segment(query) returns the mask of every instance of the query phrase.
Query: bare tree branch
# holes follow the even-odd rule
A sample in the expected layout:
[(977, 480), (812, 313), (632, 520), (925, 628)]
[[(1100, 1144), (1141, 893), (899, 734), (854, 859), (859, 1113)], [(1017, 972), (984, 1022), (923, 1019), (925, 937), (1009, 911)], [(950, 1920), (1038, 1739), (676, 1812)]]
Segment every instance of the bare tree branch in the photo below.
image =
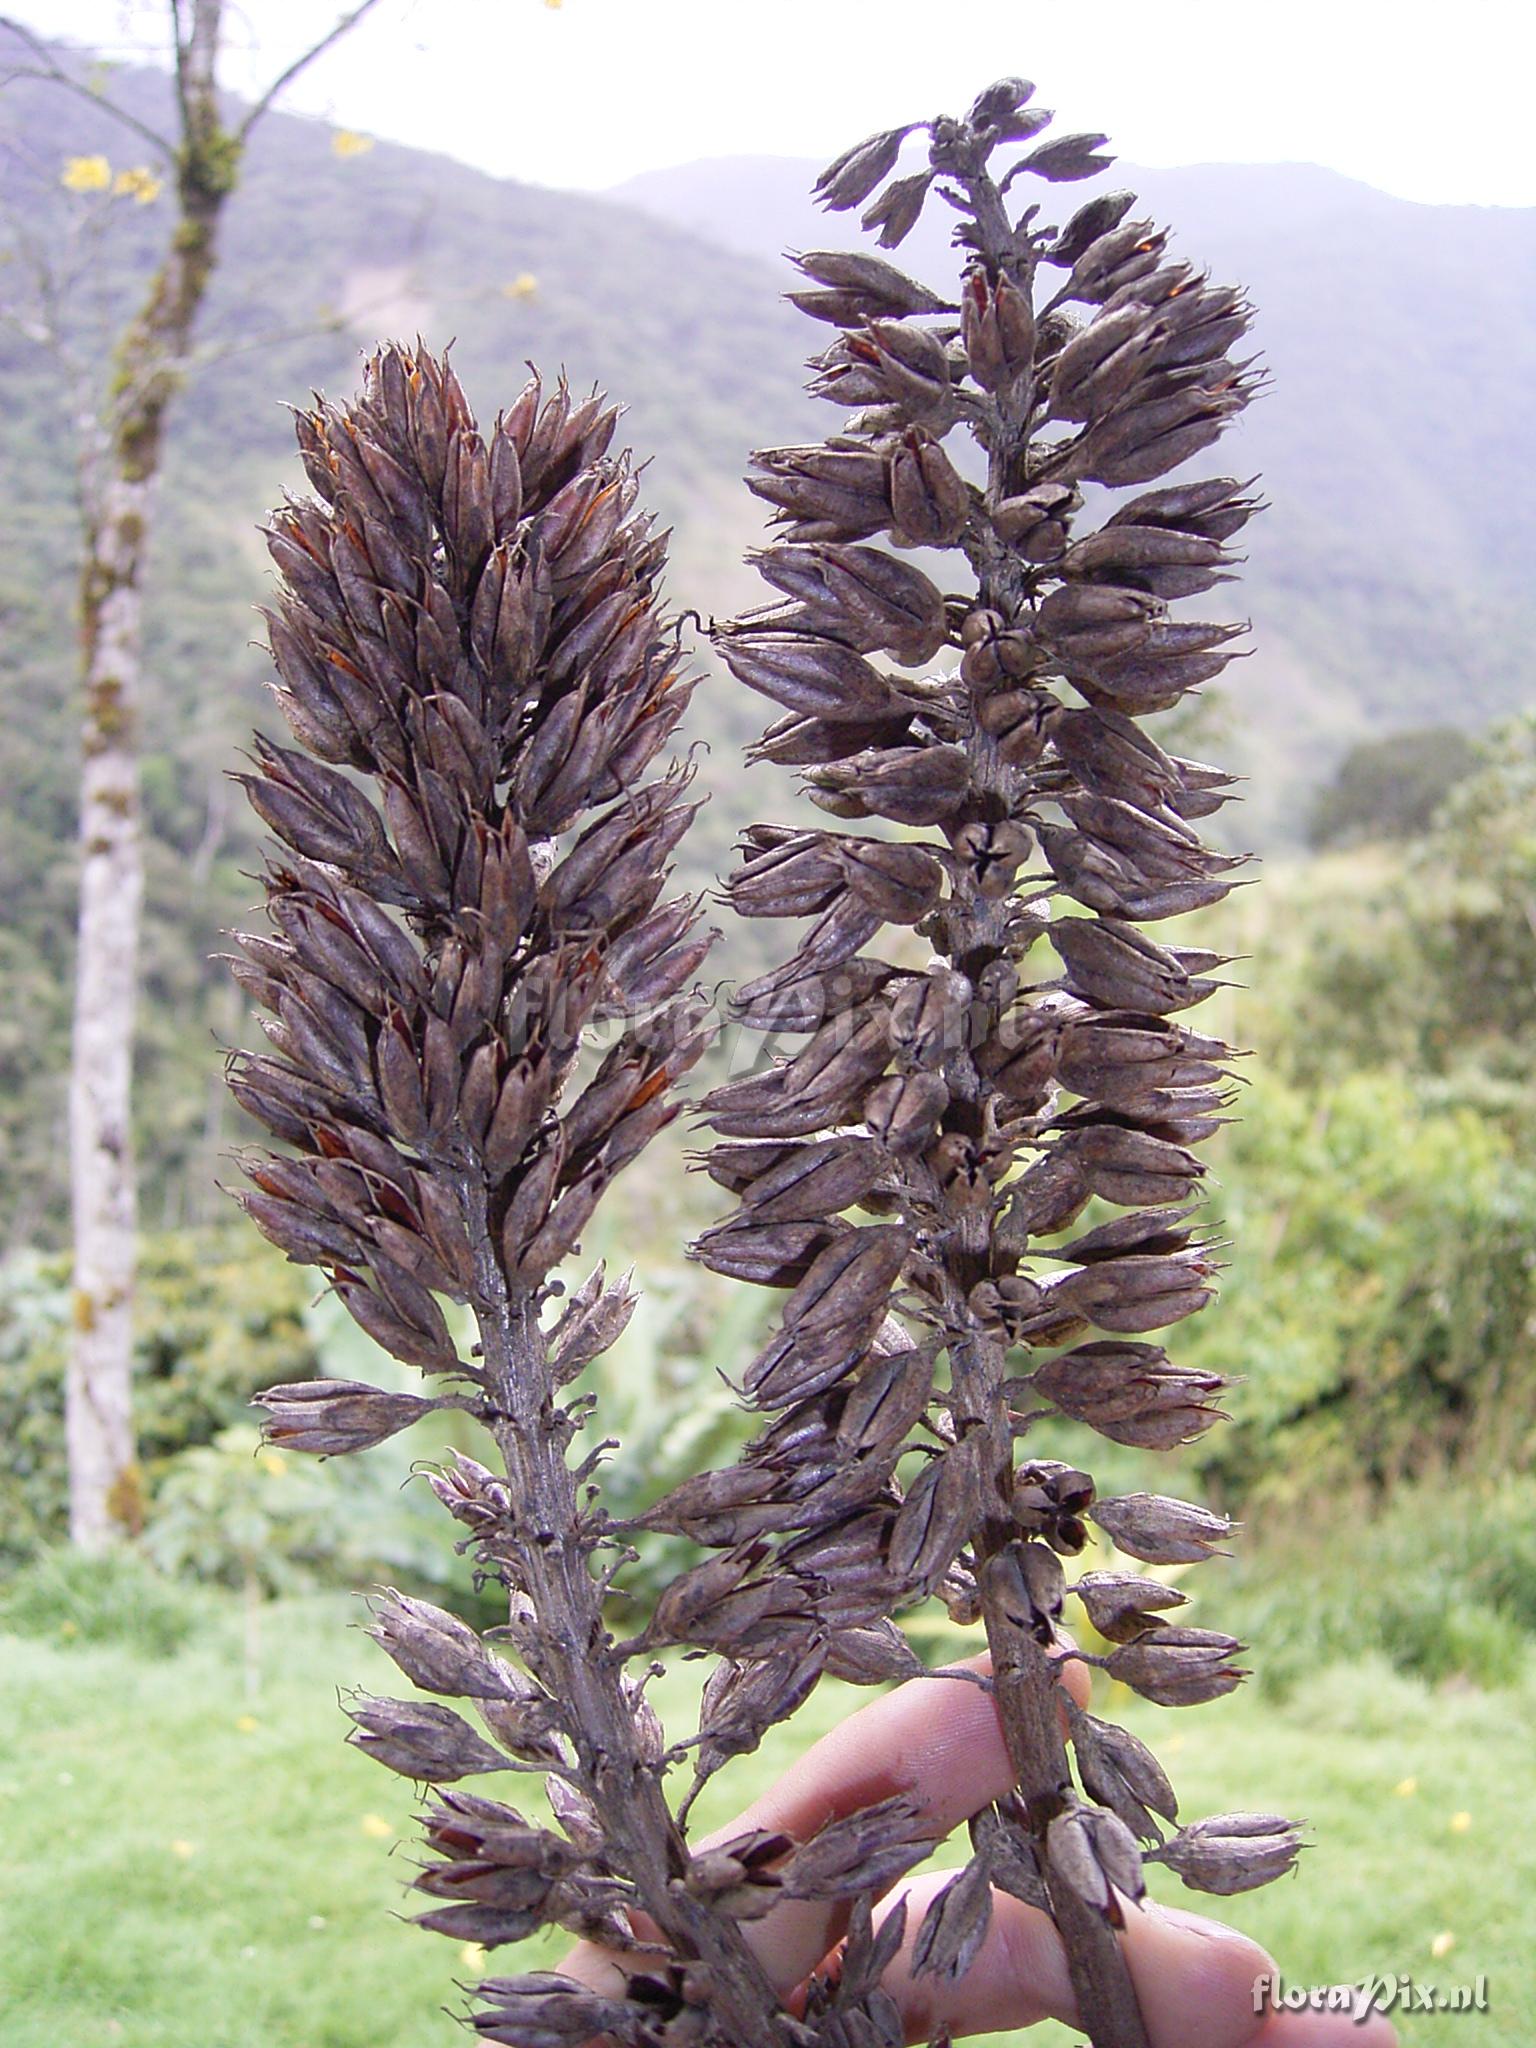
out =
[(357, 4), (339, 18), (329, 32), (298, 57), (277, 76), (249, 110), (236, 131), (236, 140), (243, 144), (256, 123), (272, 105), (280, 93), (329, 48), (342, 38), (377, 4), (377, 0), (359, 0)]
[(35, 79), (58, 85), (89, 102), (138, 134), (155, 148), (168, 163), (175, 163), (174, 146), (150, 125), (74, 76), (60, 64), (47, 44), (23, 23), (8, 15), (0, 15), (0, 27), (16, 35), (37, 57), (37, 68), (22, 66), (7, 70), (0, 84), (7, 84), (17, 79)]

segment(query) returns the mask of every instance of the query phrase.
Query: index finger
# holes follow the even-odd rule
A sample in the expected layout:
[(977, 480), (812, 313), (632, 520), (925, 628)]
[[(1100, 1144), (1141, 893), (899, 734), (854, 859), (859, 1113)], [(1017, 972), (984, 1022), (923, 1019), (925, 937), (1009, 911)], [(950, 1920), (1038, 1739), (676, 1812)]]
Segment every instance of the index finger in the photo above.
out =
[[(813, 1744), (770, 1788), (728, 1824), (692, 1846), (703, 1849), (758, 1827), (804, 1841), (828, 1823), (895, 1795), (908, 1798), (940, 1838), (1013, 1788), (1014, 1777), (991, 1692), (973, 1681), (990, 1673), (990, 1657), (984, 1653), (949, 1668), (967, 1677), (936, 1672), (907, 1682), (852, 1714)], [(742, 1931), (778, 1991), (785, 1996), (801, 1983), (841, 1936), (847, 1919), (848, 1904), (788, 1899)], [(587, 1982), (608, 1963), (600, 1950), (582, 1943), (564, 1967)], [(1087, 1698), (1088, 1673), (1070, 1658), (1062, 1664), (1062, 1682), (1080, 1700)]]
[[(729, 1825), (708, 1837), (710, 1845), (753, 1827), (781, 1831), (801, 1842), (830, 1822), (894, 1796), (905, 1796), (943, 1835), (1012, 1789), (1014, 1778), (992, 1693), (972, 1680), (990, 1675), (991, 1657), (985, 1652), (927, 1676), (912, 1679), (849, 1716), (816, 1741), (793, 1766)], [(1073, 1659), (1063, 1666), (1063, 1681), (1080, 1703), (1086, 1703), (1089, 1681), (1086, 1669)]]

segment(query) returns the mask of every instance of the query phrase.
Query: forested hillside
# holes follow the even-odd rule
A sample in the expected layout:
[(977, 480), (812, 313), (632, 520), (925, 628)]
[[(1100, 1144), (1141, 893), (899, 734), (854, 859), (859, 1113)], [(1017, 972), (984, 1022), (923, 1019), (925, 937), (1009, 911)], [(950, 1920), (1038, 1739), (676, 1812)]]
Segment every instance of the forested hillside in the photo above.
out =
[[(798, 386), (815, 331), (780, 303), (783, 245), (847, 239), (846, 223), (816, 216), (803, 196), (814, 166), (758, 160), (683, 167), (602, 199), (516, 184), (382, 142), (364, 147), (315, 122), (277, 116), (258, 132), (203, 332), (210, 358), (176, 421), (152, 586), (144, 799), (151, 844), (140, 1093), (150, 1225), (206, 1214), (215, 1162), (229, 1140), (214, 1044), (239, 1030), (239, 1009), (210, 955), (251, 896), (249, 842), (224, 776), (263, 701), (254, 609), (268, 586), (257, 522), (298, 475), (283, 403), (351, 387), (362, 348), (386, 333), (449, 340), (472, 399), (488, 414), (517, 391), (528, 359), (624, 398), (652, 504), (674, 529), (674, 599), (709, 616), (750, 598), (736, 559), (761, 529), (738, 475), (749, 447), (798, 436), (811, 411)], [(1536, 436), (1521, 355), (1536, 309), (1536, 222), (1526, 213), (1411, 207), (1306, 166), (1124, 174), (1180, 226), (1179, 246), (1252, 287), (1276, 384), (1233, 439), (1233, 460), (1263, 473), (1275, 510), (1257, 526), (1242, 595), (1259, 632), (1207, 743), (1253, 776), (1237, 831), (1260, 846), (1296, 838), (1313, 788), (1352, 737), (1389, 725), (1480, 724), (1528, 699), (1536, 604), (1522, 573), (1536, 545), (1525, 471)], [(0, 760), (3, 764), (0, 1062), (0, 1244), (56, 1240), (61, 1216), (62, 1113), (73, 901), (72, 398), (56, 361), (0, 323)], [(67, 159), (102, 154), (116, 171), (135, 165), (135, 139), (85, 102), (16, 80), (0, 96), (0, 207), (10, 225), (5, 302), (26, 304), (31, 248), (78, 269), (69, 316), (81, 345), (121, 311), (162, 228), (158, 207), (64, 189)], [(703, 885), (757, 799), (736, 751), (752, 720), (739, 692), (701, 691), (693, 733), (710, 741), (713, 802), (686, 855)], [(152, 118), (167, 87), (154, 73), (115, 75), (114, 94)], [(938, 277), (950, 269), (940, 226), (912, 260)]]
[[(138, 303), (173, 214), (140, 143), (86, 95), (12, 77), (0, 28), (0, 2048), (414, 2048), (446, 2038), (473, 1973), (556, 1964), (491, 1862), (434, 1865), (447, 1945), (403, 1924), (415, 1831), (405, 1777), (377, 1772), (368, 1751), (414, 1775), (477, 1736), (454, 1711), (375, 1699), (385, 1651), (411, 1686), (478, 1713), (511, 1760), (569, 1741), (580, 1768), (554, 1771), (600, 1794), (608, 1711), (538, 1710), (554, 1668), (523, 1626), (548, 1449), (577, 1470), (582, 1641), (646, 1676), (629, 1704), (642, 1746), (664, 1718), (697, 1839), (750, 1811), (861, 1694), (829, 1674), (882, 1653), (876, 1629), (838, 1630), (871, 1585), (915, 1589), (900, 1550), (958, 1567), (899, 1627), (937, 1671), (982, 1650), (995, 1566), (1021, 1561), (1042, 1642), (1064, 1581), (1075, 1579), (1092, 1714), (1069, 1730), (1085, 1800), (1095, 1758), (1175, 1757), (1183, 1827), (1148, 1856), (1152, 1900), (1171, 1898), (1180, 1844), (1204, 1843), (1212, 1890), (1243, 1858), (1234, 1810), (1308, 1816), (1297, 1880), (1209, 1903), (1281, 1961), (1288, 1985), (1366, 1984), (1406, 2008), (1412, 2048), (1526, 2048), (1536, 2038), (1536, 1847), (1509, 1817), (1536, 1806), (1536, 213), (1410, 206), (1310, 166), (1115, 171), (1176, 228), (1175, 251), (1242, 282), (1274, 382), (1216, 454), (1190, 472), (1264, 476), (1251, 561), (1206, 603), (1252, 613), (1254, 652), (1149, 730), (1178, 753), (1236, 765), (1247, 789), (1208, 822), (1266, 857), (1212, 902), (1179, 820), (1199, 817), (1206, 778), (1166, 781), (1125, 731), (1079, 715), (1026, 821), (1079, 906), (1075, 928), (1036, 926), (1041, 847), (1018, 866), (1009, 763), (1030, 753), (1001, 643), (971, 642), (965, 683), (996, 748), (882, 749), (945, 881), (914, 843), (884, 862), (824, 848), (758, 868), (759, 912), (816, 899), (828, 959), (867, 905), (916, 918), (854, 966), (945, 950), (957, 971), (877, 988), (841, 1014), (858, 1027), (725, 1127), (771, 1134), (707, 1160), (686, 1113), (604, 1190), (610, 1163), (662, 1105), (624, 1046), (556, 1135), (542, 1117), (558, 989), (585, 980), (640, 836), (589, 884), (578, 861), (526, 924), (502, 1006), (478, 970), (445, 1032), (383, 926), (359, 919), (360, 953), (316, 918), (291, 1043), (326, 1074), (325, 1034), (346, 1035), (346, 1120), (312, 1127), (314, 1153), (253, 1176), (273, 1242), (234, 1210), (230, 1153), (256, 1135), (225, 1087), (220, 1046), (261, 1043), (220, 956), (260, 896), (258, 828), (233, 775), (254, 727), (283, 730), (266, 694), (260, 610), (274, 583), (259, 528), (286, 491), (305, 494), (287, 406), (355, 391), (364, 354), (386, 337), (448, 343), (487, 426), (533, 361), (626, 404), (647, 503), (673, 531), (668, 596), (702, 684), (681, 735), (709, 803), (681, 846), (679, 882), (702, 893), (748, 820), (787, 817), (789, 775), (745, 769), (766, 706), (709, 668), (705, 627), (758, 601), (763, 504), (742, 487), (747, 452), (832, 425), (799, 389), (828, 333), (781, 304), (791, 248), (850, 246), (856, 220), (816, 213), (805, 196), (818, 165), (732, 158), (664, 171), (597, 198), (493, 179), (447, 159), (277, 114), (241, 177), (153, 523), (142, 746), (147, 892), (135, 1104), (139, 1167), (130, 1459), (106, 1501), (114, 1541), (93, 1555), (71, 1525), (78, 1355), (94, 1314), (89, 1268), (67, 1240), (65, 1080), (69, 1057), (80, 777), (76, 502), (83, 416), (108, 390), (111, 341)], [(418, 853), (405, 803), (388, 813), (405, 880), (365, 848), (355, 875), (386, 904), (436, 903), (432, 931), (469, 930), (471, 860), (455, 862), (452, 899)], [(530, 1434), (526, 1281), (585, 1193), (605, 1193), (541, 1292), (560, 1381)], [(784, 920), (737, 918), (697, 973), (710, 983), (782, 959)], [(703, 1696), (690, 1567), (753, 1566), (739, 1591), (709, 1606), (723, 1661)], [(960, 524), (952, 476), (898, 471), (903, 535)], [(284, 1262), (282, 1191), (321, 1190), (323, 1267)], [(485, 1172), (443, 1171), (441, 1092), (459, 1071), (461, 1137), (483, 1111)], [(785, 1669), (798, 1709), (772, 1726), (735, 1719), (741, 1674)], [(723, 1034), (682, 1088), (806, 1042), (737, 1029)], [(1044, 637), (1138, 593), (1061, 579)], [(531, 1830), (583, 1846), (580, 1788), (551, 1806), (527, 1779)], [(154, 72), (112, 72), (118, 103), (164, 128), (170, 86)], [(953, 287), (939, 204), (898, 259)], [(608, 1866), (554, 1856), (550, 1893), (579, 1914)], [(508, 1324), (465, 1302), (494, 1267), (516, 1312), (516, 1370), (503, 1374)], [(909, 1284), (885, 1323), (867, 1260), (899, 1243)], [(1196, 508), (1171, 567), (1198, 566), (1232, 506)], [(1007, 1799), (939, 1849), (1007, 1852)], [(467, 519), (430, 571), (464, 605)], [(577, 1174), (529, 1241), (543, 1159)], [(913, 1390), (937, 1389), (926, 1439), (903, 1438)], [(1012, 1412), (994, 1429), (971, 1398), (994, 1377)], [(987, 319), (973, 311), (966, 353), (990, 377)], [(360, 1207), (375, 1319), (357, 1312)], [(750, 1180), (734, 1227), (717, 1229), (730, 1185)], [(952, 593), (955, 555), (918, 556)], [(530, 500), (550, 483), (546, 459), (525, 464)]]
[[(1381, 729), (1448, 724), (1476, 727), (1529, 702), (1536, 689), (1535, 495), (1528, 484), (1536, 448), (1536, 388), (1529, 340), (1536, 325), (1536, 210), (1413, 205), (1313, 165), (1209, 165), (1157, 171), (1120, 164), (1105, 179), (1138, 191), (1153, 219), (1176, 223), (1176, 252), (1248, 288), (1257, 306), (1254, 334), (1274, 381), (1225, 445), (1225, 461), (1261, 473), (1273, 510), (1253, 530), (1241, 597), (1256, 625), (1255, 659), (1229, 674), (1231, 704), (1222, 746), (1255, 776), (1243, 829), (1263, 844), (1295, 841), (1306, 794), (1350, 740)], [(740, 158), (686, 165), (636, 178), (613, 194), (745, 254), (820, 246), (834, 230), (806, 197), (818, 166), (791, 159)], [(953, 272), (943, 208), (931, 208), (903, 253), (930, 280)]]

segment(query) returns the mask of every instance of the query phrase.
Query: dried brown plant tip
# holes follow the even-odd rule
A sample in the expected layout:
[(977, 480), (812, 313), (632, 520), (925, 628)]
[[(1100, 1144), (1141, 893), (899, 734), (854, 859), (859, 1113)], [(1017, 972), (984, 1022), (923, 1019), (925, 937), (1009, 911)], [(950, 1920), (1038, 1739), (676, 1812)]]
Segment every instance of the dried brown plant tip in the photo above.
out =
[[(833, 329), (811, 389), (854, 413), (825, 443), (759, 453), (749, 485), (774, 509), (777, 537), (754, 559), (776, 596), (715, 636), (734, 675), (783, 709), (757, 755), (801, 770), (815, 802), (846, 826), (887, 819), (901, 836), (754, 826), (727, 892), (741, 914), (816, 920), (785, 965), (740, 993), (741, 1022), (804, 1044), (706, 1098), (718, 1142), (708, 1168), (739, 1204), (696, 1248), (713, 1269), (790, 1291), (777, 1332), (744, 1376), (765, 1428), (735, 1468), (684, 1485), (651, 1519), (721, 1547), (721, 1566), (777, 1616), (772, 1642), (734, 1642), (734, 1655), (783, 1657), (819, 1624), (849, 1675), (876, 1680), (902, 1668), (892, 1612), (937, 1595), (959, 1619), (984, 1619), (1018, 1795), (973, 1832), (977, 1858), (935, 1901), (917, 1937), (917, 1968), (956, 1973), (977, 1950), (997, 1874), (1050, 1911), (1065, 1942), (1083, 2023), (1100, 2048), (1147, 2040), (1113, 1929), (1142, 1888), (1140, 1843), (1197, 1887), (1233, 1889), (1291, 1867), (1298, 1838), (1274, 1819), (1202, 1822), (1163, 1840), (1178, 1810), (1166, 1778), (1141, 1743), (1081, 1712), (1062, 1741), (1055, 1682), (1065, 1597), (1111, 1645), (1094, 1663), (1167, 1705), (1211, 1699), (1241, 1679), (1233, 1638), (1165, 1619), (1184, 1595), (1120, 1570), (1062, 1578), (1093, 1522), (1124, 1553), (1153, 1563), (1196, 1562), (1230, 1532), (1222, 1517), (1150, 1494), (1098, 1501), (1091, 1476), (1037, 1456), (1026, 1439), (1055, 1411), (1146, 1449), (1187, 1443), (1218, 1419), (1222, 1378), (1178, 1367), (1148, 1336), (1208, 1301), (1218, 1263), (1190, 1205), (1204, 1170), (1196, 1148), (1227, 1116), (1230, 1049), (1177, 1020), (1217, 985), (1218, 956), (1141, 930), (1225, 896), (1239, 862), (1202, 844), (1195, 822), (1220, 807), (1229, 777), (1166, 752), (1138, 723), (1220, 674), (1240, 626), (1182, 620), (1169, 606), (1230, 580), (1234, 539), (1258, 501), (1233, 479), (1158, 483), (1212, 443), (1256, 391), (1244, 298), (1175, 258), (1126, 192), (1092, 198), (1060, 226), (1047, 224), (1031, 181), (1074, 182), (1107, 166), (1099, 135), (1031, 142), (1050, 121), (1023, 80), (985, 91), (968, 113), (875, 136), (828, 168), (817, 193), (896, 247), (934, 194), (955, 210), (963, 274), (945, 297), (873, 254), (807, 253), (797, 305)], [(914, 928), (932, 955), (870, 953), (882, 926)], [(1092, 1198), (1121, 1213), (1061, 1241)], [(978, 449), (985, 482), (945, 445), (963, 435)], [(953, 569), (905, 558), (888, 550), (948, 550)], [(921, 131), (927, 163), (899, 169), (903, 145)], [(813, 1621), (794, 1615), (785, 1587), (803, 1587)]]
[[(422, 350), (386, 349), (369, 364), (361, 400), (344, 412), (321, 402), (297, 420), (315, 500), (284, 506), (269, 534), (284, 590), (270, 623), (279, 701), (299, 749), (261, 742), (245, 787), (281, 843), (266, 873), (268, 929), (240, 936), (239, 978), (261, 1007), (272, 1051), (233, 1060), (231, 1087), (288, 1150), (248, 1158), (250, 1217), (291, 1258), (321, 1265), (352, 1316), (388, 1350), (448, 1390), (432, 1399), (342, 1382), (275, 1388), (265, 1398), (274, 1440), (323, 1455), (367, 1448), (440, 1406), (469, 1410), (494, 1433), (505, 1471), (459, 1456), (432, 1483), (510, 1599), (509, 1625), (494, 1651), (457, 1617), (398, 1593), (379, 1596), (372, 1632), (412, 1685), (449, 1699), (355, 1701), (353, 1742), (393, 1769), (440, 1788), (497, 1774), (547, 1771), (559, 1835), (497, 1800), (440, 1789), (426, 1819), (425, 1926), (491, 1948), (554, 1922), (636, 1956), (635, 1995), (596, 1999), (559, 1979), (492, 1980), (477, 2027), (495, 2040), (658, 2039), (669, 2018), (702, 1998), (661, 1973), (625, 1913), (642, 1907), (666, 1949), (694, 1965), (715, 2038), (768, 2041), (778, 2006), (731, 1913), (686, 1877), (690, 1856), (661, 1791), (662, 1728), (602, 1622), (603, 1589), (624, 1556), (587, 1489), (596, 1458), (566, 1461), (580, 1419), (559, 1391), (623, 1329), (634, 1297), (597, 1271), (554, 1315), (552, 1270), (574, 1247), (604, 1188), (678, 1110), (670, 1091), (705, 1043), (704, 1006), (684, 993), (706, 949), (690, 900), (662, 900), (670, 854), (692, 813), (676, 766), (646, 778), (691, 688), (657, 598), (663, 548), (640, 513), (628, 458), (608, 456), (617, 413), (533, 382), (487, 436), (479, 432), (451, 370)], [(615, 1015), (626, 1022), (594, 1072), (576, 1066), (590, 1024)], [(476, 1339), (461, 1349), (443, 1301), (466, 1306)]]

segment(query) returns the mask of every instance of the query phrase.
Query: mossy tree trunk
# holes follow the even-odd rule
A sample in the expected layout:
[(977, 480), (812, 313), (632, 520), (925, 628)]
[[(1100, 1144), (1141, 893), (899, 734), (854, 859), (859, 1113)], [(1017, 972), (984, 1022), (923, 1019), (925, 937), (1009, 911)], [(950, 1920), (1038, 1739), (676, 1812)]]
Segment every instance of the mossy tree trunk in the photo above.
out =
[(236, 180), (241, 145), (220, 123), (216, 77), (223, 0), (194, 0), (176, 68), (181, 135), (176, 155), (176, 220), (170, 247), (116, 353), (106, 467), (87, 503), (80, 605), (84, 703), (79, 827), (81, 870), (70, 1097), (70, 1159), (75, 1308), (67, 1404), (71, 1534), (76, 1544), (96, 1550), (138, 1524), (140, 1500), (130, 1402), (131, 1330), (136, 1253), (136, 1183), (131, 1126), (132, 1057), (137, 985), (137, 945), (143, 887), (138, 781), (139, 705), (143, 648), (143, 582), (167, 413), (184, 376), (192, 331), (213, 270), (221, 211)]
[(138, 936), (143, 887), (138, 781), (139, 715), (143, 653), (143, 583), (168, 416), (186, 378), (193, 331), (215, 266), (221, 217), (238, 178), (247, 136), (278, 90), (368, 11), (374, 0), (355, 6), (282, 75), (235, 128), (221, 120), (217, 76), (226, 0), (171, 0), (170, 17), (175, 44), (176, 133), (166, 146), (174, 165), (176, 213), (170, 244), (137, 312), (115, 348), (104, 454), (86, 495), (80, 596), (81, 660), (84, 700), (79, 826), (81, 869), (69, 1108), (74, 1291), (67, 1411), (71, 1535), (79, 1546), (97, 1550), (138, 1526), (142, 1508), (129, 1397), (136, 1240), (136, 1186), (131, 1121)]

